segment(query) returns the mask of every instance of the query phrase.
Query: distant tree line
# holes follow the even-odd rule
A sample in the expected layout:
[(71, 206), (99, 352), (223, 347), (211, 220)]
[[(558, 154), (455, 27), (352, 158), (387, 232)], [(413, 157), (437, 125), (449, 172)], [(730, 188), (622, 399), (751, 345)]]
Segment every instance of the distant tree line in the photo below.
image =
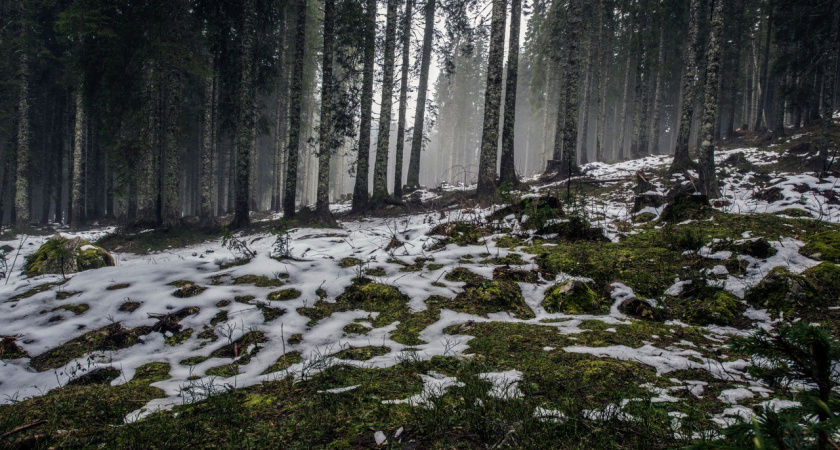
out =
[[(717, 195), (713, 156), (717, 145), (741, 132), (768, 132), (779, 138), (792, 128), (821, 124), (820, 159), (826, 167), (832, 158), (829, 128), (838, 100), (840, 0), (533, 0), (168, 0), (22, 0), (0, 3), (0, 222), (22, 225), (63, 221), (75, 228), (97, 220), (146, 221), (159, 226), (173, 226), (190, 216), (209, 227), (228, 214), (233, 227), (247, 226), (252, 211), (282, 211), (290, 218), (303, 206), (312, 206), (318, 220), (331, 221), (329, 203), (350, 193), (356, 212), (401, 202), (401, 196), (431, 182), (477, 182), (477, 196), (490, 200), (502, 184), (515, 187), (524, 173), (538, 170), (561, 177), (575, 176), (581, 164), (674, 152), (673, 171), (696, 170), (700, 191)], [(438, 77), (431, 81), (433, 57), (437, 59)]]

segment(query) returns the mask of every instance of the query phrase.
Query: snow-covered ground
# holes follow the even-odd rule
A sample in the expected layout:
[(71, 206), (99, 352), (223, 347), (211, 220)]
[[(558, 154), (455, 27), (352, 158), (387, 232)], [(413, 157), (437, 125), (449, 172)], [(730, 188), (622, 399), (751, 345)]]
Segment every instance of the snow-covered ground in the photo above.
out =
[[(519, 283), (526, 302), (537, 317), (523, 321), (503, 312), (484, 317), (443, 310), (439, 320), (419, 333), (424, 344), (408, 348), (390, 338), (398, 323), (370, 330), (366, 335), (345, 334), (344, 326), (359, 321), (366, 323), (377, 314), (359, 310), (335, 313), (310, 327), (310, 319), (297, 311), (318, 301), (317, 289), (326, 290), (328, 302), (341, 295), (358, 275), (359, 267), (339, 267), (341, 258), (359, 258), (366, 268), (382, 267), (386, 274), (374, 280), (397, 287), (408, 296), (412, 312), (426, 309), (425, 300), (434, 294), (453, 298), (465, 284), (445, 280), (444, 275), (466, 257), (484, 253), (505, 258), (512, 250), (498, 247), (490, 236), (480, 246), (447, 246), (438, 250), (429, 250), (437, 238), (428, 235), (437, 224), (458, 221), (481, 221), (499, 207), (427, 213), (388, 219), (378, 218), (341, 222), (341, 230), (295, 229), (291, 235), (293, 260), (278, 261), (270, 257), (273, 241), (271, 234), (247, 236), (248, 243), (258, 254), (250, 263), (221, 270), (218, 264), (235, 257), (217, 241), (145, 255), (114, 253), (118, 265), (72, 275), (64, 284), (19, 301), (7, 300), (44, 283), (61, 281), (61, 275), (48, 275), (27, 279), (18, 271), (25, 257), (36, 250), (48, 237), (0, 242), (13, 247), (18, 266), (0, 286), (0, 334), (20, 336), (17, 343), (31, 355), (37, 355), (88, 332), (119, 321), (125, 329), (151, 325), (157, 320), (149, 314), (164, 314), (197, 305), (201, 311), (180, 321), (184, 329), (192, 328), (197, 332), (178, 345), (168, 345), (160, 332), (144, 335), (141, 342), (126, 349), (89, 354), (58, 369), (38, 372), (30, 367), (28, 358), (0, 361), (0, 402), (11, 402), (44, 393), (98, 367), (114, 367), (122, 371), (114, 385), (129, 382), (139, 366), (153, 361), (171, 364), (170, 379), (153, 383), (167, 394), (128, 416), (131, 421), (156, 410), (180, 404), (226, 386), (242, 387), (285, 376), (305, 377), (334, 363), (389, 368), (406, 358), (408, 353), (425, 360), (437, 355), (459, 356), (467, 349), (470, 336), (445, 334), (445, 328), (468, 322), (521, 322), (555, 328), (562, 334), (577, 334), (582, 320), (595, 319), (614, 326), (629, 322), (616, 306), (605, 316), (574, 316), (547, 313), (540, 305), (551, 282), (570, 278), (564, 273), (544, 284)], [(779, 188), (780, 199), (761, 199), (747, 174), (732, 172), (722, 182), (725, 199), (717, 208), (734, 213), (776, 213), (793, 207), (823, 221), (840, 222), (840, 205), (828, 198), (840, 192), (837, 178), (777, 173), (767, 187)], [(638, 348), (569, 346), (563, 351), (604, 356), (653, 366), (659, 374), (690, 368), (706, 370), (719, 379), (737, 380), (749, 387), (725, 396), (733, 404), (760, 386), (744, 377), (744, 360), (720, 364), (706, 358), (687, 343), (662, 349), (650, 343)], [(651, 171), (669, 166), (670, 156), (654, 156), (615, 164), (592, 163), (584, 167), (587, 177), (604, 180), (622, 179), (610, 195), (596, 197), (586, 206), (593, 223), (604, 228), (611, 239), (618, 240), (620, 223), (632, 218), (633, 178), (638, 171)], [(775, 265), (786, 265), (799, 272), (817, 263), (796, 253), (802, 242), (791, 239), (771, 243), (780, 253), (764, 261), (752, 261), (746, 276), (728, 276), (724, 287), (740, 296)], [(234, 377), (207, 376), (204, 372), (213, 367), (231, 363), (233, 359), (211, 357), (211, 353), (250, 331), (262, 331), (269, 340)], [(279, 289), (232, 283), (235, 278), (249, 274), (276, 279), (286, 273), (285, 288), (295, 288), (303, 294), (295, 300), (267, 301), (268, 294)], [(426, 403), (429, 392), (444, 390), (458, 381), (432, 372), (424, 378), (424, 392), (402, 401), (417, 405)], [(521, 395), (515, 386), (522, 373), (513, 371), (486, 375), (498, 396)], [(332, 356), (348, 347), (385, 346), (389, 351), (366, 361), (339, 360)], [(755, 165), (771, 164), (778, 154), (751, 149), (723, 151), (716, 156), (719, 162), (740, 151)], [(394, 258), (410, 264), (418, 257), (432, 258), (441, 268), (403, 273)], [(191, 298), (175, 298), (173, 281), (186, 280), (208, 288)], [(214, 327), (220, 339), (209, 343), (196, 336), (221, 311), (227, 311), (227, 319)], [(302, 361), (278, 372), (263, 372), (291, 351), (300, 353)], [(267, 323), (257, 301), (286, 310), (283, 315)], [(67, 310), (54, 310), (55, 306), (85, 303), (90, 308), (79, 316)], [(616, 284), (613, 297), (616, 304), (634, 294), (625, 286)], [(473, 272), (492, 279), (493, 265), (470, 265)], [(96, 230), (77, 234), (91, 241), (112, 230)], [(119, 309), (126, 301), (140, 302), (139, 308), (130, 312)], [(66, 300), (56, 301), (56, 291), (78, 292)], [(524, 254), (525, 270), (536, 268), (532, 255)], [(193, 366), (181, 362), (196, 356), (210, 358)], [(769, 323), (766, 312), (750, 310), (748, 314)], [(385, 249), (395, 237), (404, 244), (389, 251)], [(241, 296), (254, 296), (250, 303), (229, 301)], [(111, 291), (108, 287), (127, 282), (126, 288)], [(550, 185), (535, 189), (532, 194), (558, 187)], [(423, 200), (435, 199), (436, 194), (424, 192)], [(291, 344), (288, 337), (299, 334), (301, 339)], [(654, 183), (657, 192), (665, 193), (661, 183)], [(336, 205), (335, 211), (344, 211), (347, 205)]]

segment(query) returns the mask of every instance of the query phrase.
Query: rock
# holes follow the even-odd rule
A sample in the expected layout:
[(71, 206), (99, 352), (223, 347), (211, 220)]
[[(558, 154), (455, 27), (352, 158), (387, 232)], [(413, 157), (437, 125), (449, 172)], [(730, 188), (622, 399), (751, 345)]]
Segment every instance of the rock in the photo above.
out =
[(761, 259), (766, 259), (776, 254), (777, 250), (763, 238), (759, 238), (747, 242), (740, 246), (739, 250), (744, 254)]
[(628, 316), (642, 319), (657, 320), (658, 316), (656, 309), (646, 300), (633, 297), (625, 300), (619, 304), (618, 308), (620, 312)]
[(817, 299), (818, 292), (813, 283), (801, 275), (794, 274), (780, 266), (773, 269), (754, 287), (747, 292), (745, 298), (748, 303), (761, 308), (769, 308), (781, 311), (788, 311), (796, 307), (814, 306)]
[(695, 219), (704, 218), (710, 214), (711, 210), (708, 197), (706, 195), (692, 194), (677, 194), (664, 209), (660, 217), (660, 221), (673, 222), (681, 222), (688, 219)]
[(547, 291), (542, 306), (550, 313), (556, 313), (560, 312), (568, 314), (596, 314), (605, 313), (607, 309), (606, 305), (596, 293), (585, 283), (581, 281), (573, 280), (553, 286)]
[(809, 268), (801, 274), (805, 279), (812, 283), (818, 295), (818, 305), (831, 307), (840, 305), (840, 266), (828, 262), (824, 262), (816, 266)]
[(30, 277), (46, 274), (68, 274), (115, 265), (115, 260), (106, 250), (78, 237), (69, 239), (57, 234), (45, 242), (42, 246), (27, 258), (23, 269), (25, 274)]

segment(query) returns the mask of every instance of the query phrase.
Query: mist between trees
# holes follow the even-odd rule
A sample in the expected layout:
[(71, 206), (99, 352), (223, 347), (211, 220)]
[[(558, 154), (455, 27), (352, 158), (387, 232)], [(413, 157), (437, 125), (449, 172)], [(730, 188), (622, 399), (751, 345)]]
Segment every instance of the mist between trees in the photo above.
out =
[(396, 202), (419, 187), (436, 188), (443, 183), (476, 185), (479, 198), (492, 199), (501, 183), (515, 185), (522, 177), (540, 174), (561, 178), (576, 175), (583, 164), (675, 152), (674, 171), (695, 170), (701, 191), (715, 196), (714, 149), (738, 133), (765, 133), (774, 138), (801, 127), (822, 123), (821, 161), (830, 163), (828, 126), (838, 101), (840, 0), (566, 0), (382, 0), (181, 0), (159, 1), (95, 0), (19, 0), (0, 3), (0, 218), (3, 224), (69, 223), (74, 227), (102, 219), (147, 220), (158, 225), (175, 225), (184, 217), (197, 217), (207, 226), (232, 213), (232, 226), (248, 225), (250, 211), (284, 211), (288, 218), (304, 205), (313, 208), (321, 220), (332, 220), (328, 203), (351, 198), (354, 211), (363, 211)]

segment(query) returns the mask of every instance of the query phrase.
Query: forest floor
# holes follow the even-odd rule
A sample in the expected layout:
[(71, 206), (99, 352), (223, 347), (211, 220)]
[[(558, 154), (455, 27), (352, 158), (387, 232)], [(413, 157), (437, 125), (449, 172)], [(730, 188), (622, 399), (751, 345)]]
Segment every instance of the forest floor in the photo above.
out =
[[(592, 163), (573, 183), (529, 181), (527, 190), (501, 193), (506, 203), (485, 208), (470, 205), (467, 187), (422, 192), (414, 212), (398, 208), (382, 217), (339, 217), (339, 228), (295, 228), (273, 235), (280, 219), (270, 215), (236, 239), (256, 256), (220, 245), (220, 234), (121, 228), (91, 229), (77, 235), (112, 250), (117, 265), (67, 276), (45, 275), (27, 279), (16, 269), (0, 287), (0, 335), (17, 337), (0, 348), (0, 447), (37, 448), (64, 446), (144, 447), (426, 447), (669, 448), (707, 439), (760, 406), (795, 407), (793, 388), (770, 386), (749, 375), (750, 359), (727, 348), (727, 340), (791, 317), (824, 325), (840, 337), (840, 276), (840, 188), (836, 171), (820, 177), (809, 170), (815, 135), (804, 133), (759, 148), (746, 137), (716, 154), (723, 197), (706, 206), (687, 199), (664, 204), (662, 195), (689, 179), (666, 174), (672, 157), (658, 156), (612, 164)], [(768, 289), (773, 276), (806, 281), (813, 287), (805, 303)], [(0, 244), (14, 247), (18, 266), (50, 236), (4, 235)], [(277, 254), (277, 235), (288, 243), (285, 256)]]

